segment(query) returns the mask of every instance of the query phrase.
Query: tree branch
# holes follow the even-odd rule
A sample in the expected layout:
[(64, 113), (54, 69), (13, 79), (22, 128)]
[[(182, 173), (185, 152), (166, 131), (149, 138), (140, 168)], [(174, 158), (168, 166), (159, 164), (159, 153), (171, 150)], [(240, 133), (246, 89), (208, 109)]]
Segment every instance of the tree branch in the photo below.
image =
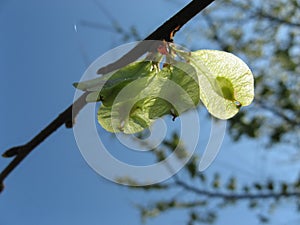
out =
[[(184, 25), (191, 19), (210, 4), (215, 0), (194, 0), (186, 6), (170, 19), (163, 24), (147, 37), (143, 40), (164, 40), (171, 43), (176, 32), (180, 30), (183, 25)], [(113, 63), (101, 68), (96, 72), (99, 74), (105, 74), (115, 70), (121, 68), (134, 61), (148, 51), (151, 47), (152, 42), (146, 43), (142, 42), (133, 49), (123, 56), (118, 60)]]
[(280, 24), (284, 24), (288, 26), (297, 27), (295, 28), (300, 27), (300, 23), (298, 23), (286, 20), (287, 19), (282, 19), (268, 14), (263, 12), (264, 11), (258, 11), (255, 16), (262, 17), (260, 18), (266, 19), (272, 22), (274, 22)]
[(275, 192), (265, 193), (257, 193), (253, 194), (249, 193), (241, 194), (233, 194), (221, 192), (214, 192), (197, 188), (193, 186), (191, 186), (186, 183), (182, 181), (177, 179), (176, 181), (175, 179), (175, 184), (183, 188), (188, 191), (192, 192), (199, 195), (205, 196), (211, 198), (220, 198), (226, 200), (244, 200), (265, 199), (277, 199), (285, 197), (285, 198), (290, 197), (300, 197), (300, 193), (299, 191), (285, 192), (281, 192), (273, 193)]
[[(70, 106), (55, 119), (45, 128), (37, 135), (30, 141), (26, 144), (21, 146), (14, 147), (4, 152), (3, 157), (15, 157), (4, 170), (0, 173), (0, 193), (4, 188), (4, 181), (7, 176), (28, 156), (31, 151), (41, 143), (63, 124), (65, 124), (67, 128), (71, 128), (73, 124), (73, 120), (75, 115), (87, 104), (85, 100), (87, 94), (87, 92), (77, 99), (75, 103)], [(186, 6), (152, 33), (144, 40), (161, 40), (172, 41), (174, 35), (181, 27), (202, 10), (215, 0), (194, 0)], [(115, 62), (105, 67), (99, 69), (98, 73), (107, 73), (119, 68), (125, 66), (144, 54), (147, 50), (143, 44), (142, 48), (138, 45), (133, 49), (125, 55)]]

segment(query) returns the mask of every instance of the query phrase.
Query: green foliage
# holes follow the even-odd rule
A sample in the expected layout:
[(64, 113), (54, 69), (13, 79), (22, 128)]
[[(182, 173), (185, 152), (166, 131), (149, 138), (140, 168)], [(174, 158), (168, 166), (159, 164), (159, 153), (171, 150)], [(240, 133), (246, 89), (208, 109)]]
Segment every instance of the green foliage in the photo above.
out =
[[(158, 118), (169, 114), (174, 118), (191, 109), (198, 105), (200, 99), (204, 104), (212, 115), (221, 119), (227, 119), (233, 117), (239, 110), (243, 106), (247, 106), (252, 102), (254, 95), (254, 82), (252, 73), (246, 64), (234, 55), (222, 51), (202, 50), (189, 53), (176, 49), (173, 45), (170, 46), (172, 53), (167, 53), (162, 69), (159, 65), (163, 62), (150, 61), (146, 60), (132, 63), (110, 74), (106, 74), (99, 78), (74, 84), (75, 87), (81, 90), (90, 92), (86, 99), (89, 102), (101, 101), (102, 103), (98, 111), (98, 120), (104, 129), (110, 132), (122, 132), (129, 134), (140, 132), (149, 127)], [(183, 61), (175, 60), (177, 57), (181, 57)], [(156, 58), (164, 59), (162, 56)]]
[(151, 77), (155, 75), (155, 71), (152, 67), (152, 63), (148, 61), (144, 61), (140, 62), (136, 62), (132, 63), (125, 67), (120, 69), (112, 74), (107, 74), (98, 78), (74, 84), (75, 87), (79, 89), (84, 91), (88, 91), (93, 92), (88, 95), (87, 100), (90, 102), (101, 101), (104, 106), (109, 107), (113, 104), (116, 97), (122, 89), (133, 81), (137, 79), (146, 77)]
[(228, 119), (233, 117), (239, 110), (241, 106), (246, 106), (250, 104), (254, 97), (254, 82), (252, 73), (246, 64), (241, 60), (235, 56), (229, 53), (215, 50), (199, 50), (201, 51), (192, 52), (190, 58), (191, 63), (196, 69), (199, 76), (200, 92), (200, 96), (201, 100), (211, 114), (220, 119)]
[[(109, 91), (100, 91), (101, 99), (110, 98), (109, 104), (103, 104), (98, 111), (98, 121), (105, 129), (111, 132), (123, 132), (128, 134), (140, 132), (151, 125), (156, 119), (165, 115), (170, 114), (175, 117), (198, 104), (199, 100), (199, 88), (196, 75), (192, 67), (187, 64), (178, 63), (170, 64), (159, 70), (155, 63), (145, 61), (131, 64), (122, 69), (122, 73), (126, 73), (126, 80), (122, 82), (110, 87)], [(142, 71), (141, 76), (137, 73), (135, 78), (131, 80), (132, 66), (138, 67), (138, 72)], [(119, 70), (111, 76), (119, 75)], [(148, 66), (145, 69), (144, 65)]]

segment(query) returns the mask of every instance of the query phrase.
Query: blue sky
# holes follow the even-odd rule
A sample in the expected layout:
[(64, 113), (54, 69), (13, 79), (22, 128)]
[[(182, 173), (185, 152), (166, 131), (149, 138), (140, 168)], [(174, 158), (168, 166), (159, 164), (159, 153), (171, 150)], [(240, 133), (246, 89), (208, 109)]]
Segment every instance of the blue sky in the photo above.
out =
[[(120, 37), (114, 33), (103, 30), (77, 26), (77, 34), (73, 27), (82, 20), (97, 22), (106, 25), (111, 25), (107, 17), (92, 0), (63, 0), (46, 1), (30, 0), (22, 1), (12, 0), (0, 2), (0, 73), (1, 82), (0, 99), (2, 106), (1, 110), (0, 147), (1, 151), (16, 145), (24, 144), (51, 121), (72, 102), (75, 91), (71, 84), (79, 80), (87, 66), (85, 60), (90, 63), (99, 56), (114, 47), (122, 43)], [(131, 206), (136, 202), (145, 202), (156, 197), (154, 194), (131, 191), (125, 187), (119, 186), (102, 178), (91, 170), (82, 157), (76, 145), (72, 130), (61, 128), (41, 144), (6, 180), (6, 189), (0, 196), (0, 225), (30, 225), (34, 224), (53, 225), (107, 224), (111, 225), (124, 224), (140, 224), (138, 211)], [(175, 4), (160, 0), (148, 1), (139, 1), (135, 0), (121, 1), (112, 0), (101, 3), (123, 27), (134, 25), (143, 37), (151, 32), (164, 21), (185, 5), (188, 1), (181, 1)], [(208, 172), (222, 170), (225, 174), (230, 175), (237, 171), (244, 176), (246, 181), (267, 179), (273, 170), (271, 161), (265, 159), (266, 154), (261, 150), (253, 151), (253, 149), (262, 149), (261, 144), (247, 141), (235, 146), (227, 138), (215, 163), (209, 168)], [(152, 221), (148, 224), (164, 224), (168, 222), (174, 224), (181, 224), (185, 221), (181, 214), (168, 214), (164, 217)], [(235, 211), (224, 211), (223, 220), (217, 224), (225, 224), (239, 221)], [(199, 142), (200, 149), (206, 142), (208, 137), (204, 133)], [(10, 160), (0, 158), (0, 169), (4, 168)], [(210, 129), (206, 118), (202, 118), (203, 130)], [(254, 218), (250, 218), (242, 224), (253, 224)], [(103, 134), (109, 143), (109, 134)], [(245, 213), (246, 209), (241, 208), (239, 213)]]

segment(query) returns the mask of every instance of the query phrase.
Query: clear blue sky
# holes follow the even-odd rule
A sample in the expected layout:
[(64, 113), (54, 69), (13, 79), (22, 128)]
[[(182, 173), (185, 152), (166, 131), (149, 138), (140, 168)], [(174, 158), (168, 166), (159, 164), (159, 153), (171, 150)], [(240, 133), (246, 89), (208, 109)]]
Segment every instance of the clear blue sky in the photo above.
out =
[[(77, 26), (78, 32), (74, 32), (74, 25), (83, 19), (111, 26), (109, 19), (97, 6), (93, 0), (72, 0), (60, 1), (30, 0), (22, 1), (12, 0), (0, 2), (0, 69), (1, 87), (0, 94), (1, 110), (0, 147), (1, 151), (16, 145), (25, 143), (44, 127), (72, 102), (74, 94), (72, 83), (79, 80), (87, 66), (85, 61), (91, 62), (106, 51), (122, 43), (119, 36), (108, 31)], [(61, 128), (40, 145), (6, 180), (6, 189), (0, 196), (0, 225), (31, 225), (35, 224), (46, 225), (78, 225), (87, 224), (91, 225), (102, 224), (114, 225), (121, 224), (140, 224), (138, 211), (131, 206), (136, 202), (146, 202), (155, 196), (147, 193), (136, 192), (107, 181), (96, 174), (88, 167), (77, 148), (72, 131)], [(173, 4), (163, 0), (143, 1), (132, 0), (122, 1), (110, 0), (101, 3), (123, 27), (134, 25), (143, 37), (151, 32), (164, 21), (185, 5), (186, 1)], [(251, 150), (262, 148), (259, 144), (247, 142), (247, 148), (236, 145), (227, 140), (218, 159), (208, 171), (221, 170), (229, 175), (239, 171), (246, 179), (265, 180), (270, 174), (263, 157), (265, 153)], [(160, 220), (153, 220), (148, 224), (182, 224), (185, 220), (178, 213), (175, 217), (168, 215)], [(224, 219), (217, 224), (235, 223), (241, 219), (233, 211), (223, 213)], [(0, 169), (4, 168), (10, 160), (0, 158)], [(250, 216), (244, 224), (254, 224)], [(204, 144), (207, 137), (199, 138)], [(202, 129), (210, 129), (205, 124)], [(243, 214), (246, 209), (239, 209)], [(245, 157), (245, 150), (249, 150)]]

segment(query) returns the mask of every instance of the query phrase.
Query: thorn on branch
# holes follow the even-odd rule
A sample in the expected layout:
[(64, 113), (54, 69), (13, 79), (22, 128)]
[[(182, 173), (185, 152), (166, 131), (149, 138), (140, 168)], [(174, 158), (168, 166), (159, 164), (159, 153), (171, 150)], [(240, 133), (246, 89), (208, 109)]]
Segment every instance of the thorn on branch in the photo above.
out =
[(2, 191), (3, 191), (5, 187), (3, 182), (1, 183), (0, 184), (0, 193), (2, 193)]
[(27, 150), (27, 147), (23, 145), (21, 146), (19, 146), (8, 149), (7, 151), (2, 154), (2, 157), (6, 158), (10, 158), (20, 154), (20, 152), (25, 150), (26, 148)]
[(65, 122), (65, 127), (68, 128), (72, 128), (75, 123), (74, 120), (69, 120)]

